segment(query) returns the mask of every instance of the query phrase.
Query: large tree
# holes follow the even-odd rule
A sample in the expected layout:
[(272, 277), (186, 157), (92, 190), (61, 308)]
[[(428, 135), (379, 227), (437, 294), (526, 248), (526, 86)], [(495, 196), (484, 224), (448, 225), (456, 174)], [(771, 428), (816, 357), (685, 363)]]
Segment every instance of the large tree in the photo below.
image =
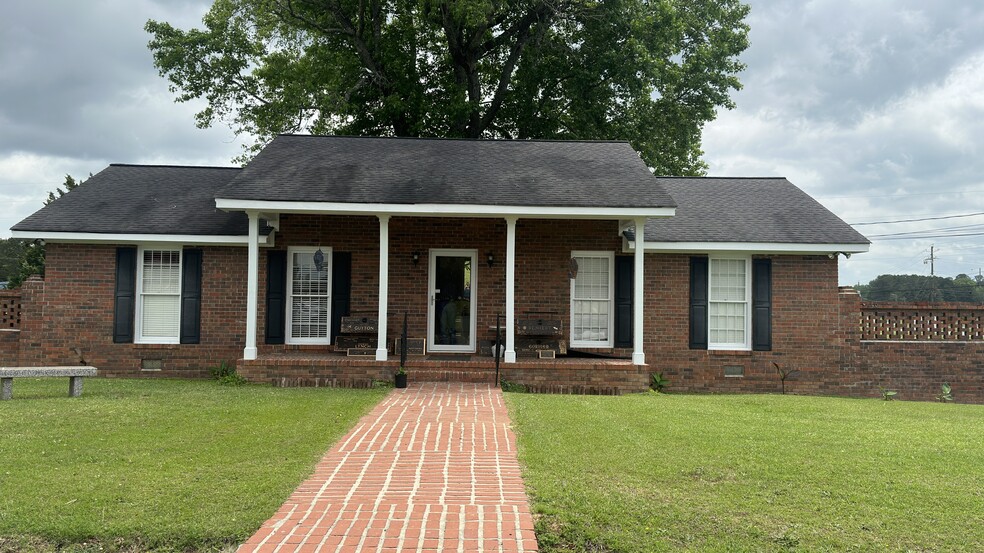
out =
[(730, 0), (215, 0), (200, 29), (180, 30), (165, 22), (147, 21), (155, 65), (170, 82), (179, 102), (204, 97), (208, 106), (196, 115), (200, 128), (221, 122), (258, 138), (252, 152), (279, 132), (473, 138), (628, 139), (659, 174), (702, 174), (700, 141), (703, 125), (714, 118), (717, 109), (734, 107), (729, 93), (740, 88), (738, 55), (747, 48), (747, 6)]

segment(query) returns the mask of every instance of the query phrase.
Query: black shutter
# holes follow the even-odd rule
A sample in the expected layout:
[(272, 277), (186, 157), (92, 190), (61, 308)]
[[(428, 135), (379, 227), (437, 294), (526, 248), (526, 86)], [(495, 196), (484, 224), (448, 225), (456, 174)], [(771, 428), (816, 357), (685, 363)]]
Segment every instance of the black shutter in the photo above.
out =
[(708, 257), (691, 257), (690, 262), (690, 306), (689, 345), (690, 349), (707, 349), (708, 345)]
[(267, 252), (267, 273), (266, 310), (265, 343), (270, 344), (284, 344), (286, 331), (286, 298), (287, 276), (287, 252), (280, 250), (272, 250)]
[(134, 331), (136, 276), (137, 248), (133, 247), (118, 247), (116, 253), (116, 276), (115, 291), (113, 337), (114, 343), (131, 343), (134, 339)]
[(351, 269), (352, 257), (350, 252), (333, 252), (332, 263), (331, 317), (331, 336), (333, 340), (340, 332), (341, 317), (350, 315), (351, 275)]
[(180, 344), (200, 344), (201, 299), (202, 295), (202, 269), (203, 249), (183, 249), (180, 315)]
[(616, 256), (614, 271), (615, 284), (614, 289), (615, 303), (614, 324), (614, 347), (633, 347), (633, 294), (634, 258), (629, 256)]
[(771, 259), (754, 259), (752, 263), (753, 268), (752, 281), (752, 340), (753, 350), (760, 351), (771, 351)]

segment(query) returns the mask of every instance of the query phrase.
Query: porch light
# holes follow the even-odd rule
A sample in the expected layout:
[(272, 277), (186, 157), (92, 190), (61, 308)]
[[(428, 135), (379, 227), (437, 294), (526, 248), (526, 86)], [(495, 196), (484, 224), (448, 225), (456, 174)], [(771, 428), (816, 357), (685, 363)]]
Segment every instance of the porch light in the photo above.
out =
[(319, 246), (318, 250), (314, 254), (313, 259), (315, 266), (316, 270), (319, 272), (323, 270), (324, 263), (325, 257), (323, 252)]
[(419, 252), (417, 251), (413, 251), (411, 255), (412, 264), (416, 266), (419, 262)]
[(492, 268), (494, 264), (494, 256), (492, 252), (488, 252), (487, 255), (487, 263), (489, 268)]

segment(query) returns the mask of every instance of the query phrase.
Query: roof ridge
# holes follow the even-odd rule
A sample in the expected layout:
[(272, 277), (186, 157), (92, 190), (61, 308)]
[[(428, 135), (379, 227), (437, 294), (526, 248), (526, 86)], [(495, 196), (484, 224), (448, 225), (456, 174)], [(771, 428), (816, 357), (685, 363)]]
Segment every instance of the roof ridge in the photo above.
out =
[(376, 139), (422, 141), (443, 141), (497, 143), (528, 143), (532, 142), (555, 143), (602, 143), (629, 144), (629, 140), (605, 139), (495, 139), (473, 138), (427, 137), (370, 136), (362, 135), (321, 135), (315, 134), (281, 133), (276, 136), (281, 137), (318, 138), (357, 139)]
[(242, 170), (242, 167), (229, 167), (215, 166), (193, 165), (167, 164), (141, 164), (119, 163), (110, 163), (109, 167), (131, 167), (154, 168), (171, 168), (194, 169), (207, 169), (230, 170)]
[(788, 177), (780, 176), (765, 176), (761, 177), (741, 176), (729, 177), (731, 176), (684, 176), (662, 175), (653, 175), (657, 178), (674, 179), (717, 180), (788, 180)]

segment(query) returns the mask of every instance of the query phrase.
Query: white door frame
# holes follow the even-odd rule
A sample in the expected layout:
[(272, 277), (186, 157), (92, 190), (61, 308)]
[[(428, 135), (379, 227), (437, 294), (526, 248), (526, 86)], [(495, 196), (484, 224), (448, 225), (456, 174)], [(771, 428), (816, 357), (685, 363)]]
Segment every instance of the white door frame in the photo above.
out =
[[(428, 287), (427, 291), (428, 297), (428, 312), (427, 333), (428, 351), (445, 352), (473, 353), (477, 351), (476, 346), (477, 321), (478, 317), (477, 274), (478, 257), (476, 249), (430, 249), (429, 256)], [(436, 260), (438, 256), (457, 257), (471, 257), (471, 282), (469, 302), (470, 306), (469, 312), (470, 326), (470, 341), (468, 345), (442, 345), (436, 344), (435, 334), (436, 304)]]

